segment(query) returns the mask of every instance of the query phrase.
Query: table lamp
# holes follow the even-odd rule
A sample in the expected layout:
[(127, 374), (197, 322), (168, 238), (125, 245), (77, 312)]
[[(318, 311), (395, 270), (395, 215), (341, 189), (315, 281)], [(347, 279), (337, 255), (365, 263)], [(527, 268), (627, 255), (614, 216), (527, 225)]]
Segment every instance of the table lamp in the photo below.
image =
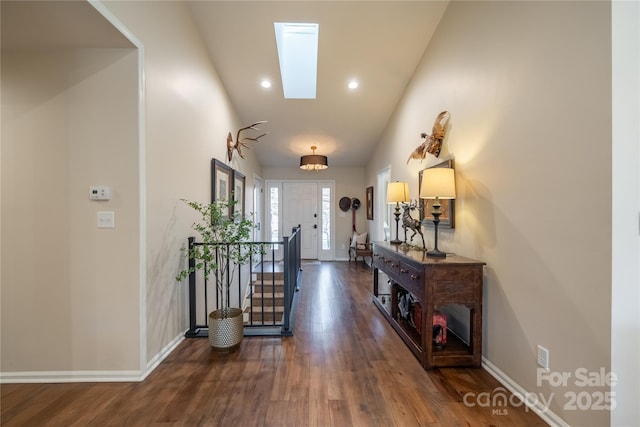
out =
[(439, 200), (446, 199), (455, 199), (456, 195), (455, 188), (455, 178), (454, 169), (450, 168), (430, 168), (423, 171), (421, 185), (420, 198), (427, 199), (435, 199), (432, 212), (434, 225), (435, 241), (434, 249), (427, 252), (427, 256), (438, 257), (446, 257), (446, 252), (441, 252), (438, 248), (438, 230), (439, 218), (442, 213), (440, 210), (441, 205)]
[(398, 236), (400, 214), (400, 210), (399, 203), (405, 203), (410, 201), (409, 194), (409, 190), (408, 183), (404, 182), (397, 182), (389, 182), (387, 189), (387, 203), (391, 204), (395, 203), (396, 205), (395, 209), (396, 233), (396, 238), (389, 242), (393, 244), (398, 244), (402, 243)]

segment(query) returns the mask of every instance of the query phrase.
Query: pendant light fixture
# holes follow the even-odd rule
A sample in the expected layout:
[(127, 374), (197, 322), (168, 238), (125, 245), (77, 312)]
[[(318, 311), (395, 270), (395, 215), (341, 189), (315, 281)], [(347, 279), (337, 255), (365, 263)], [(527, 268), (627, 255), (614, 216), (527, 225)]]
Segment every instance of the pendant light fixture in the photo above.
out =
[(315, 155), (316, 146), (311, 146), (312, 155), (307, 155), (301, 156), (300, 161), (300, 168), (304, 170), (310, 171), (314, 171), (323, 170), (328, 168), (328, 161), (326, 156), (320, 155)]

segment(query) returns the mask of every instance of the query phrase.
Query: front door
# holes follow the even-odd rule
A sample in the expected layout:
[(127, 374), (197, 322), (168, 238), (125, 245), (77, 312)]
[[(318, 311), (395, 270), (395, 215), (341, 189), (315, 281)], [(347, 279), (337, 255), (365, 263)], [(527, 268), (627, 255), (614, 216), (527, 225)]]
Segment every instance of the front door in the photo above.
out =
[(317, 183), (297, 182), (283, 182), (283, 236), (291, 235), (291, 229), (297, 225), (301, 225), (301, 257), (304, 259), (318, 259), (318, 231), (319, 223), (318, 200), (318, 187)]

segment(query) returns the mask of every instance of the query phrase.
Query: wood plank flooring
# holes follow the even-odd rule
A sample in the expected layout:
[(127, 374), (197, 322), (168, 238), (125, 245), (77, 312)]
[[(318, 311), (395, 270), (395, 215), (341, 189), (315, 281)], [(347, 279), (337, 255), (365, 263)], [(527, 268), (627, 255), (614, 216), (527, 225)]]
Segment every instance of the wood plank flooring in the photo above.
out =
[[(152, 425), (175, 426), (355, 426), (524, 426), (547, 425), (524, 406), (495, 408), (466, 405), (463, 398), (466, 393), (492, 392), (501, 385), (482, 369), (444, 368), (425, 371), (371, 302), (371, 270), (361, 263), (332, 262), (303, 264), (304, 273), (293, 338), (246, 337), (235, 353), (223, 354), (212, 351), (206, 338), (187, 339), (142, 383), (6, 384), (1, 386), (1, 425), (6, 426), (142, 426)], [(474, 397), (466, 402), (477, 402)]]

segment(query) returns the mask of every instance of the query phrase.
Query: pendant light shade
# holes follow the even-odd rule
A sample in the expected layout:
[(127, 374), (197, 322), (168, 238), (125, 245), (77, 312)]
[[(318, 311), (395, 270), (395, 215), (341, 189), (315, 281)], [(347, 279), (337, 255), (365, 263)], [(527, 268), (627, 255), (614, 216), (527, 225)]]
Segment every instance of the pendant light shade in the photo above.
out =
[(312, 155), (301, 156), (300, 161), (300, 168), (304, 170), (312, 171), (323, 170), (328, 168), (328, 161), (326, 156), (320, 155), (315, 155), (316, 146), (311, 146), (312, 151)]

